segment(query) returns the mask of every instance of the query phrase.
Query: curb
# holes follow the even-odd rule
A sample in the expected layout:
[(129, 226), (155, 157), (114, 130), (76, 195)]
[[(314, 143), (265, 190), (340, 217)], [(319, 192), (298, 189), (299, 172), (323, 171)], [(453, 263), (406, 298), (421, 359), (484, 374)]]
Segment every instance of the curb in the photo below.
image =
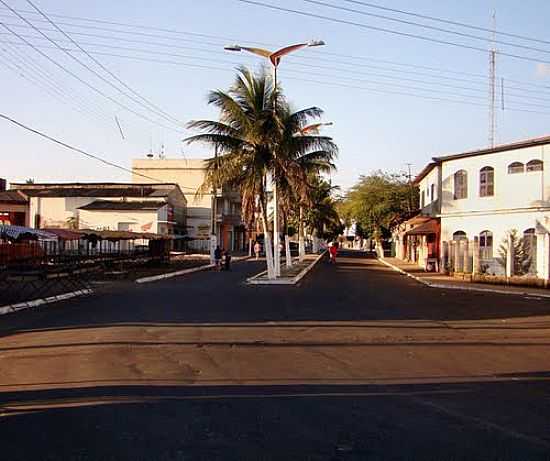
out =
[(40, 306), (48, 304), (81, 296), (88, 295), (93, 293), (93, 289), (84, 289), (44, 298), (41, 298), (25, 302), (7, 305), (0, 307), (0, 315), (11, 313), (26, 309)]
[(311, 264), (305, 268), (298, 274), (292, 278), (267, 280), (259, 280), (259, 278), (267, 273), (267, 271), (264, 271), (254, 276), (247, 279), (245, 283), (251, 285), (297, 285), (318, 263), (326, 253), (326, 249), (324, 252), (317, 256), (315, 260)]
[(409, 273), (398, 267), (380, 258), (377, 258), (378, 261), (396, 271), (413, 279), (419, 283), (431, 288), (446, 289), (455, 290), (470, 291), (492, 293), (511, 295), (527, 296), (531, 297), (550, 298), (550, 293), (534, 293), (526, 291), (511, 291), (494, 288), (486, 288), (467, 286), (462, 286), (439, 283), (434, 283), (424, 280), (421, 278)]
[[(212, 269), (215, 267), (215, 264), (209, 264), (182, 270), (153, 276), (143, 277), (135, 280), (135, 283), (141, 284), (148, 283), (171, 278)], [(243, 257), (233, 258), (233, 262), (238, 262), (251, 258), (248, 256)]]

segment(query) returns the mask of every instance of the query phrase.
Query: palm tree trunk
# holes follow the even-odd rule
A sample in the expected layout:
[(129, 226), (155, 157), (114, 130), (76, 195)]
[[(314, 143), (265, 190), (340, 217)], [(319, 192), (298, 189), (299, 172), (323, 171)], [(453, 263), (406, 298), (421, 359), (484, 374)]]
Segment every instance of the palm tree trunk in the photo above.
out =
[(267, 214), (266, 208), (262, 199), (260, 198), (259, 202), (260, 204), (260, 211), (262, 219), (262, 224), (264, 235), (264, 247), (266, 255), (267, 269), (268, 279), (275, 279), (275, 275), (273, 257), (273, 249), (269, 232)]
[(304, 231), (303, 212), (303, 208), (304, 207), (300, 206), (299, 211), (299, 261), (303, 261), (305, 257), (305, 250)]
[(285, 211), (283, 216), (284, 224), (284, 231), (285, 253), (286, 267), (291, 269), (292, 265), (292, 259), (290, 250), (290, 246), (288, 232), (288, 216), (286, 211)]

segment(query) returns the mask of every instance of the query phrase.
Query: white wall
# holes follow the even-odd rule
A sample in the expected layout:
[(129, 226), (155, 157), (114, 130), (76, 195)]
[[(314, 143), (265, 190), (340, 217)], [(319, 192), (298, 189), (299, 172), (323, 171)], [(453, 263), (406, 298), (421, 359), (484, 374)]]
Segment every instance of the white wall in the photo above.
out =
[[(550, 149), (547, 145), (527, 148), (446, 161), (442, 162), (442, 216), (470, 216), (471, 212), (485, 212), (524, 209), (531, 209), (550, 208), (550, 165), (544, 164), (545, 171), (517, 173), (519, 174), (508, 174), (508, 165), (516, 161), (526, 164), (528, 161), (537, 159), (545, 161), (545, 155), (550, 155)], [(486, 166), (494, 167), (494, 195), (490, 197), (479, 197), (479, 170)], [(464, 199), (454, 200), (454, 173), (460, 170), (465, 170), (468, 174), (467, 182), (468, 186), (468, 196)]]
[[(116, 210), (111, 211), (101, 210), (80, 210), (80, 216), (81, 228), (87, 228), (99, 230), (119, 230), (119, 223), (128, 224), (121, 230), (127, 230), (135, 232), (146, 232), (161, 233), (162, 229), (159, 229), (158, 216), (158, 212), (151, 210), (130, 210), (126, 211)], [(150, 229), (145, 229), (141, 226), (148, 226), (151, 225)]]
[[(440, 191), (440, 173), (441, 169), (440, 165), (437, 165), (418, 183), (420, 199), (421, 214), (425, 215), (434, 216), (438, 215), (440, 211), (440, 203), (439, 199)], [(422, 196), (424, 196), (424, 204), (422, 204)], [(433, 197), (432, 194), (432, 184), (433, 186)]]

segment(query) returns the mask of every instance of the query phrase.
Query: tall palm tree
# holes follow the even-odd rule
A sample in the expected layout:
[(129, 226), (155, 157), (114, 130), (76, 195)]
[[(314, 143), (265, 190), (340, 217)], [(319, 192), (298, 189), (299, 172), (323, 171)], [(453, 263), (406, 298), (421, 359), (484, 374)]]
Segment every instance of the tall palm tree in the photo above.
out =
[(272, 251), (268, 226), (266, 177), (270, 176), (282, 193), (304, 201), (308, 194), (308, 177), (313, 172), (327, 171), (334, 167), (332, 162), (338, 150), (330, 138), (303, 134), (302, 130), (311, 120), (322, 116), (322, 111), (315, 107), (295, 112), (291, 111), (280, 90), (273, 87), (272, 79), (264, 69), (257, 76), (246, 68), (240, 67), (234, 84), (227, 93), (219, 90), (210, 92), (208, 102), (220, 109), (220, 121), (201, 120), (189, 122), (188, 127), (203, 132), (185, 139), (186, 143), (202, 142), (214, 147), (220, 155), (207, 160), (207, 175), (200, 192), (204, 193), (223, 185), (237, 188), (241, 191), (243, 217), (248, 224), (252, 222), (258, 208), (264, 232), (269, 277), (273, 277)]
[[(277, 152), (275, 165), (276, 171), (275, 177), (285, 222), (293, 212), (298, 211), (299, 233), (300, 248), (303, 248), (304, 231), (303, 220), (303, 208), (312, 205), (311, 196), (314, 184), (309, 180), (316, 177), (321, 173), (328, 173), (336, 168), (333, 162), (339, 150), (331, 138), (319, 135), (313, 130), (308, 130), (312, 121), (321, 117), (323, 113), (321, 109), (314, 107), (294, 112), (287, 105), (280, 112), (281, 139), (277, 146)], [(287, 265), (291, 260), (288, 246), (285, 246)], [(286, 225), (283, 233), (287, 233)]]
[(243, 218), (248, 225), (254, 220), (255, 213), (259, 210), (264, 233), (268, 275), (271, 279), (274, 275), (272, 247), (268, 227), (266, 177), (273, 171), (275, 142), (281, 132), (275, 110), (276, 105), (283, 106), (282, 94), (274, 89), (271, 79), (264, 70), (256, 75), (246, 68), (240, 67), (235, 82), (227, 92), (216, 90), (209, 94), (208, 103), (220, 109), (220, 121), (200, 120), (189, 122), (188, 128), (199, 130), (203, 132), (183, 140), (188, 144), (202, 142), (214, 147), (219, 155), (206, 161), (207, 175), (199, 192), (205, 193), (221, 186), (237, 187), (241, 192)]

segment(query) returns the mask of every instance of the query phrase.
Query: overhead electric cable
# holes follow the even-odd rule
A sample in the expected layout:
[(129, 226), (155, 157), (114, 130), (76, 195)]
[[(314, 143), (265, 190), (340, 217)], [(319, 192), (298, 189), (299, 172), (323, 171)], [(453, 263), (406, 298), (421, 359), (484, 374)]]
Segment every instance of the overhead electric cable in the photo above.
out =
[[(95, 92), (112, 101), (117, 105), (139, 117), (152, 123), (175, 132), (181, 132), (181, 130), (166, 126), (154, 120), (149, 117), (138, 112), (114, 98), (108, 95), (63, 66), (55, 60), (45, 53), (41, 51), (31, 43), (4, 23), (0, 23), (0, 24), (10, 32), (17, 37), (59, 68), (68, 73), (79, 81), (87, 86)], [(29, 24), (49, 41), (55, 45), (59, 49), (63, 51), (73, 59), (80, 63), (85, 67), (90, 68), (86, 64), (81, 62), (78, 58), (76, 58), (61, 47), (22, 16), (18, 15), (21, 19)], [(1, 3), (10, 8), (5, 2), (4, 0), (0, 0)], [(101, 76), (102, 79), (108, 81)]]
[(87, 56), (104, 71), (124, 87), (140, 99), (146, 104), (152, 108), (154, 112), (161, 115), (169, 121), (180, 125), (180, 121), (175, 118), (147, 99), (137, 92), (111, 71), (97, 59), (91, 55), (76, 41), (55, 23), (30, 0), (26, 0), (36, 11), (50, 23), (53, 27), (67, 38), (82, 52)]

